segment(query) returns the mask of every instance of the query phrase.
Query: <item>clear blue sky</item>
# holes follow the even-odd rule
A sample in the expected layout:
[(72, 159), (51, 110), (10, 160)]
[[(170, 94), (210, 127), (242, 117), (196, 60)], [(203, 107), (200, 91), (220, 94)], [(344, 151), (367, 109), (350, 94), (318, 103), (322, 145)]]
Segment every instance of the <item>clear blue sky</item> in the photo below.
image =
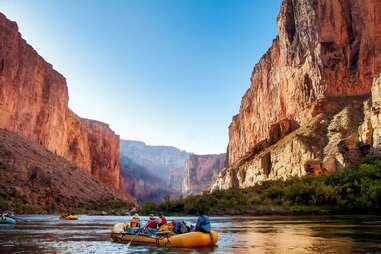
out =
[(171, 145), (200, 154), (225, 152), (228, 141), (228, 129), (232, 116), (238, 112), (241, 98), (248, 87), (251, 73), (255, 64), (271, 45), (272, 41), (276, 34), (276, 18), (280, 5), (280, 0), (118, 0), (111, 1), (100, 0), (0, 0), (0, 10), (12, 20), (16, 21), (23, 36), (41, 55), (66, 77), (68, 83), (70, 100), (69, 105), (79, 116), (99, 120), (110, 124), (111, 128), (123, 138), (140, 140), (153, 145)]

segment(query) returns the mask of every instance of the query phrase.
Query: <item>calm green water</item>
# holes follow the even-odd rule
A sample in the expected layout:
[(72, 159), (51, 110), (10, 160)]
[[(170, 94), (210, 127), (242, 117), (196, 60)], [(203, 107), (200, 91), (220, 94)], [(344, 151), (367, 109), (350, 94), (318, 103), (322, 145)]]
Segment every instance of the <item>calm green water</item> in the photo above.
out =
[[(56, 215), (20, 216), (23, 221), (14, 226), (8, 225), (0, 225), (0, 253), (79, 253), (83, 254), (92, 253), (218, 253), (333, 253), (381, 253), (381, 216), (329, 216), (307, 217), (280, 217), (276, 216), (262, 217), (211, 217), (213, 228), (219, 232), (219, 238), (218, 247), (194, 250), (169, 249), (140, 246), (131, 246), (127, 249), (125, 244), (111, 242), (110, 235), (112, 224), (126, 221), (130, 217), (112, 216), (83, 216), (77, 221), (61, 221)], [(196, 218), (192, 217), (174, 217), (178, 219), (182, 218), (194, 224)]]

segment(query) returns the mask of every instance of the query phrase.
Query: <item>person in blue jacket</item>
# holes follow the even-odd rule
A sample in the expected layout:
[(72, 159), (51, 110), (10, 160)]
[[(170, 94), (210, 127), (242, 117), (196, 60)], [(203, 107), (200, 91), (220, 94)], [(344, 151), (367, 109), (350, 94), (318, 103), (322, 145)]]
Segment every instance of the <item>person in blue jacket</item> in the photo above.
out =
[(195, 231), (205, 232), (206, 233), (210, 233), (211, 229), (211, 227), (209, 219), (202, 210), (199, 210), (198, 214), (199, 216), (197, 220), (196, 227), (195, 226)]

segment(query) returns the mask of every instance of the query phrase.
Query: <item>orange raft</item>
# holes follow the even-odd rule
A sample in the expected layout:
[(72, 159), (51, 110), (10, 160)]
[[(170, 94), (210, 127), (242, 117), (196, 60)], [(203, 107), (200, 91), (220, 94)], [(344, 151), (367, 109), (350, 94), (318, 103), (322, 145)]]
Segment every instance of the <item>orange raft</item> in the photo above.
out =
[(206, 233), (194, 231), (192, 232), (181, 234), (164, 234), (162, 233), (155, 236), (144, 234), (129, 234), (125, 232), (125, 226), (123, 223), (119, 223), (114, 226), (112, 232), (112, 239), (117, 242), (129, 243), (139, 245), (156, 245), (164, 247), (185, 248), (195, 248), (200, 247), (213, 246), (217, 243), (218, 239), (218, 233), (215, 231), (211, 231), (210, 233)]

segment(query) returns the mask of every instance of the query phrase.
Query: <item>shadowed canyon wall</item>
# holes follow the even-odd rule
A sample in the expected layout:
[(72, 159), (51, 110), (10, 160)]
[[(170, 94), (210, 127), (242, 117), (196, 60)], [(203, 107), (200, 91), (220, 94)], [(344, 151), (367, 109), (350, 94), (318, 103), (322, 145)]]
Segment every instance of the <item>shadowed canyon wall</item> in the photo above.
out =
[(160, 146), (148, 145), (141, 141), (127, 140), (121, 140), (120, 147), (121, 157), (120, 155), (121, 172), (123, 184), (123, 189), (137, 198), (139, 202), (153, 201), (157, 202), (166, 196), (178, 196), (181, 192), (181, 187), (184, 169), (184, 163), (189, 155), (187, 152), (171, 146)]
[(177, 197), (183, 194), (186, 195), (200, 193), (206, 189), (209, 189), (214, 179), (223, 168), (225, 163), (226, 154), (208, 155), (197, 155), (183, 151), (175, 147), (167, 146), (156, 146), (148, 145), (141, 141), (125, 140), (121, 140), (120, 146), (121, 156), (120, 162), (121, 166), (121, 172), (123, 183), (123, 189), (138, 199), (139, 202), (154, 201), (159, 201), (166, 196)]
[[(234, 116), (229, 128), (228, 167), (222, 172), (213, 186), (213, 190), (240, 187), (246, 187), (265, 180), (284, 178), (295, 175), (318, 174), (353, 165), (374, 146), (374, 135), (378, 131), (374, 123), (375, 91), (370, 94), (373, 80), (381, 71), (381, 3), (377, 0), (340, 0), (284, 0), (277, 20), (278, 34), (270, 48), (255, 67), (251, 77), (251, 85), (243, 97), (238, 115)], [(377, 87), (377, 80), (372, 87)]]
[(209, 190), (210, 186), (214, 179), (218, 174), (224, 167), (225, 163), (226, 154), (200, 155), (190, 154), (188, 159), (185, 161), (183, 182), (182, 186), (182, 190), (183, 194), (187, 195), (192, 194), (197, 194)]
[(120, 184), (119, 165), (119, 137), (104, 123), (80, 118), (68, 108), (68, 90), (65, 78), (59, 73), (53, 69), (52, 65), (48, 63), (21, 37), (16, 23), (9, 20), (0, 12), (0, 128), (6, 129), (21, 135), (34, 142), (38, 143), (50, 151), (68, 160), (78, 167), (90, 173), (107, 185), (119, 188)]
[(0, 210), (14, 209), (20, 213), (28, 213), (53, 212), (69, 210), (78, 208), (87, 209), (103, 209), (108, 210), (116, 207), (122, 207), (126, 209), (136, 206), (136, 200), (126, 193), (111, 187), (105, 185), (93, 176), (82, 170), (77, 168), (72, 164), (63, 158), (52, 153), (40, 145), (12, 132), (0, 128)]

